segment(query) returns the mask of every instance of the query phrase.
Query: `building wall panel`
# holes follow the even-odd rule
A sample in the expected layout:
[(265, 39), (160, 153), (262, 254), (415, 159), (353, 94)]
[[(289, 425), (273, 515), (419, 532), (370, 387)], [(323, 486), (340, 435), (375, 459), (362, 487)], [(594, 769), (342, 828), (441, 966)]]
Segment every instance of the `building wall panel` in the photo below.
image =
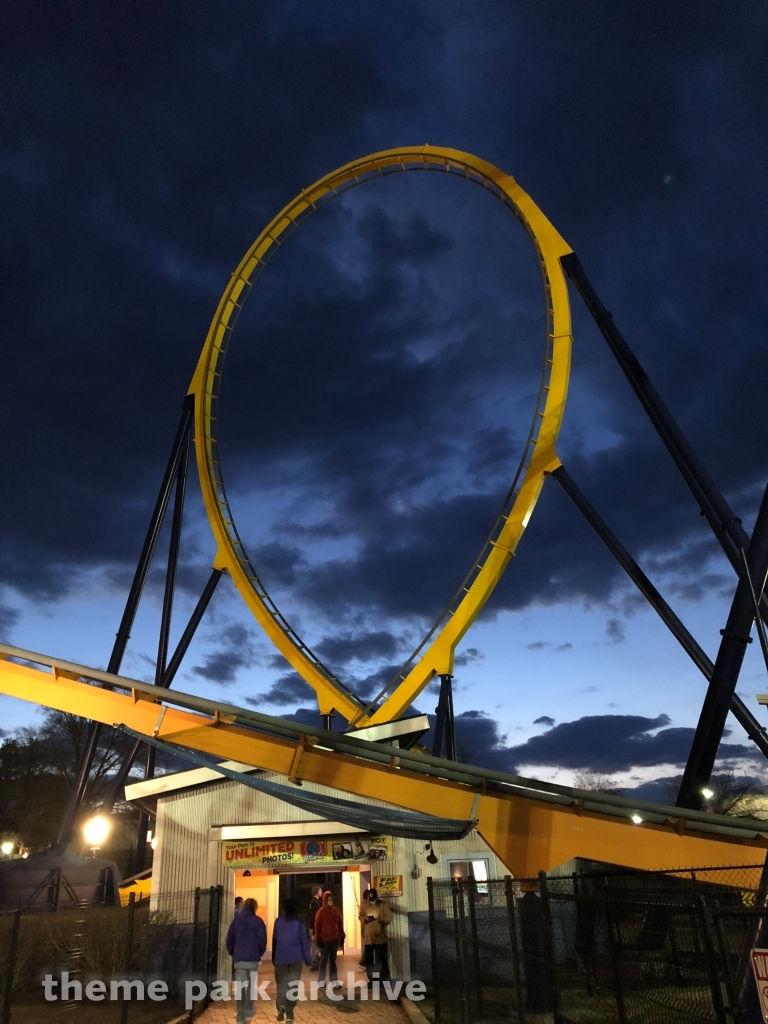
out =
[[(231, 918), (234, 896), (234, 872), (221, 863), (220, 843), (211, 839), (211, 828), (228, 825), (286, 822), (288, 834), (291, 822), (323, 819), (233, 781), (223, 780), (191, 789), (166, 794), (159, 797), (156, 827), (157, 844), (153, 872), (153, 894), (185, 891), (219, 885), (224, 888), (224, 908), (220, 948), (220, 964), (226, 974), (229, 963), (222, 942)], [(409, 912), (427, 910), (426, 877), (439, 877), (442, 861), (433, 866), (426, 862), (425, 842), (395, 838), (392, 859), (371, 865), (371, 875), (403, 874), (403, 897), (390, 899), (394, 920), (388, 931), (392, 974), (396, 977), (410, 979)], [(434, 843), (435, 855), (456, 854), (458, 859), (469, 859), (470, 854), (479, 853), (488, 858), (492, 877), (502, 877), (507, 870), (478, 834), (473, 833), (461, 840)], [(303, 790), (349, 799), (348, 794), (305, 781)], [(387, 806), (385, 801), (360, 797), (358, 803)], [(270, 772), (265, 778), (286, 785), (287, 778)]]

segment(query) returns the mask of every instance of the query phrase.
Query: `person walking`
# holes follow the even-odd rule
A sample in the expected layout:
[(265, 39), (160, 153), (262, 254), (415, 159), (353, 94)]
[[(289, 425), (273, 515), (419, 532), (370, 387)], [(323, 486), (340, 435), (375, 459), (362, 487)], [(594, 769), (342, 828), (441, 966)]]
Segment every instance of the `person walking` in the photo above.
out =
[(286, 1018), (290, 1022), (294, 1020), (295, 999), (288, 999), (288, 987), (300, 980), (303, 962), (310, 967), (311, 959), (306, 927), (297, 915), (296, 902), (289, 898), (284, 900), (282, 914), (275, 920), (272, 939), (272, 960), (274, 967), (277, 993), (276, 997), (277, 1019), (280, 1023)]
[(389, 905), (380, 900), (376, 889), (371, 888), (364, 891), (360, 906), (359, 917), (361, 922), (364, 948), (362, 963), (365, 967), (370, 987), (375, 979), (386, 980), (390, 979), (388, 956), (388, 944), (387, 929), (392, 921), (392, 913)]
[(339, 944), (344, 941), (345, 935), (340, 911), (334, 904), (333, 894), (327, 890), (323, 895), (323, 904), (315, 917), (315, 939), (321, 951), (319, 966), (318, 985), (321, 988), (325, 986), (326, 966), (327, 964), (330, 983), (338, 981), (336, 961)]
[(235, 983), (236, 1016), (237, 1024), (249, 1024), (254, 1015), (253, 996), (255, 992), (260, 960), (266, 950), (267, 938), (266, 926), (256, 913), (258, 905), (255, 899), (249, 897), (242, 905), (230, 924), (226, 937), (226, 948), (233, 960)]
[(323, 905), (322, 900), (323, 889), (321, 885), (317, 884), (312, 887), (311, 894), (311, 899), (308, 907), (307, 918), (307, 928), (310, 939), (312, 962), (309, 970), (315, 971), (318, 969), (320, 958), (320, 951), (315, 938), (315, 932), (314, 928), (316, 915)]

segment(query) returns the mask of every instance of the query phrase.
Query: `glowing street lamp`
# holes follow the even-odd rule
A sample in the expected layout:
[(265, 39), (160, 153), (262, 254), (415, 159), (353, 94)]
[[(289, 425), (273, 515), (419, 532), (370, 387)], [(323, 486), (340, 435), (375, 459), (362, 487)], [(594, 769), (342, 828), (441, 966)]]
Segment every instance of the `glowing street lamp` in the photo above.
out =
[(9, 857), (13, 852), (15, 845), (13, 841), (8, 840), (0, 844), (0, 851), (4, 856)]
[(704, 799), (708, 800), (712, 799), (714, 795), (714, 791), (710, 788), (706, 787), (701, 790)]
[(111, 830), (111, 824), (108, 818), (102, 815), (97, 815), (87, 821), (84, 827), (84, 836), (89, 847), (95, 855), (96, 850), (101, 847), (107, 838)]
[(637, 825), (642, 823), (643, 819), (638, 813), (634, 813), (631, 817), (632, 822)]

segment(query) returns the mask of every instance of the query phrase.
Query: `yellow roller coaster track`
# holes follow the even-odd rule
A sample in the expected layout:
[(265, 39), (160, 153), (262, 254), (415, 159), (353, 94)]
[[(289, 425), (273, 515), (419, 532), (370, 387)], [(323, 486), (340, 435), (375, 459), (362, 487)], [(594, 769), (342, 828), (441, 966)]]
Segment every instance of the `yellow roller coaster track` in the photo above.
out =
[[(195, 437), (196, 459), (204, 502), (217, 545), (214, 567), (228, 573), (258, 623), (291, 666), (316, 690), (321, 714), (337, 711), (359, 727), (398, 719), (435, 675), (453, 672), (454, 650), (487, 601), (515, 551), (540, 494), (545, 474), (561, 465), (554, 449), (564, 414), (568, 385), (572, 342), (570, 312), (566, 281), (559, 259), (573, 251), (514, 179), (486, 161), (456, 150), (425, 145), (388, 150), (356, 160), (323, 177), (293, 200), (267, 225), (244, 256), (219, 302), (189, 389), (195, 401)], [(403, 672), (393, 682), (394, 689), (378, 707), (366, 705), (331, 673), (300, 638), (274, 603), (252, 565), (236, 527), (224, 485), (217, 436), (218, 403), (224, 359), (235, 323), (254, 281), (285, 238), (308, 215), (349, 188), (389, 174), (415, 170), (429, 170), (459, 176), (488, 190), (520, 220), (532, 241), (542, 270), (547, 320), (543, 377), (531, 434), (507, 505), (452, 605), (429, 634)]]

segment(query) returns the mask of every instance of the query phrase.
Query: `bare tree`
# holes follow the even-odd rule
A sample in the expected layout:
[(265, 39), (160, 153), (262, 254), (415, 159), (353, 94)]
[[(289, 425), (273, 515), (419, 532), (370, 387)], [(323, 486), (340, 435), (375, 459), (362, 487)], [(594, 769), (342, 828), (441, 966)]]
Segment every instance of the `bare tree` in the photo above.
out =
[[(761, 818), (768, 817), (768, 798), (763, 787), (753, 777), (736, 775), (733, 771), (726, 771), (712, 776), (706, 789), (712, 796), (705, 796), (704, 809), (715, 814), (739, 817), (752, 817)], [(671, 801), (675, 801), (683, 776), (678, 776), (668, 780), (665, 785)]]
[(607, 793), (610, 794), (619, 794), (621, 791), (614, 778), (610, 775), (597, 772), (590, 769), (585, 769), (575, 774), (574, 779), (574, 787), (586, 791)]

